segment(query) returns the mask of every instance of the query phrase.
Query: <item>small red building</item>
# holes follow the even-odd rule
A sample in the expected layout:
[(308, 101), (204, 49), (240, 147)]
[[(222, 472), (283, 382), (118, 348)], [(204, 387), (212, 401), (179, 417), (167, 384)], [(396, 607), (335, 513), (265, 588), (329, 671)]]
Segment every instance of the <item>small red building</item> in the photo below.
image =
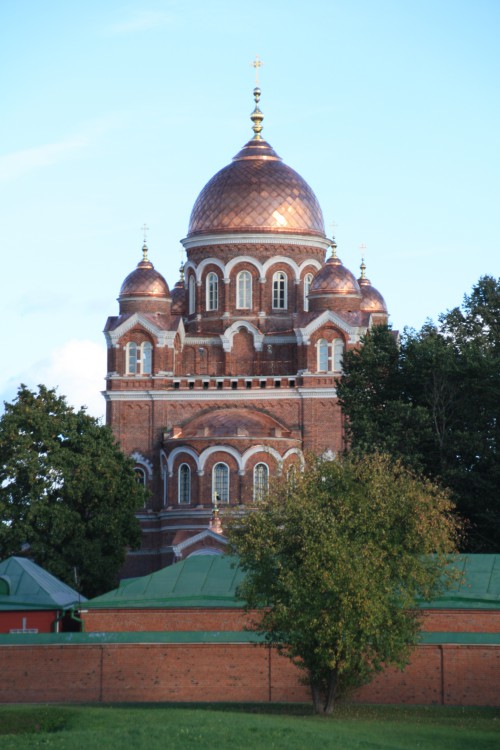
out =
[(14, 556), (0, 562), (0, 633), (23, 634), (32, 634), (80, 630), (80, 621), (75, 613), (79, 608), (81, 602), (87, 602), (86, 598), (27, 558)]

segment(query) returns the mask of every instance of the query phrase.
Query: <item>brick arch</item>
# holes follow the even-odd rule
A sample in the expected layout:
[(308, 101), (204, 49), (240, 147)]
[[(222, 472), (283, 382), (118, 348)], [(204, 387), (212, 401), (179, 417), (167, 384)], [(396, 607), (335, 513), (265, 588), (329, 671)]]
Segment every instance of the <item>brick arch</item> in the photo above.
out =
[(273, 457), (276, 461), (279, 473), (282, 462), (284, 458), (275, 449), (265, 445), (262, 444), (253, 446), (245, 451), (242, 456), (242, 461), (243, 469), (245, 470), (248, 462), (255, 454), (260, 453), (264, 453), (268, 455)]
[(226, 453), (234, 458), (238, 467), (238, 471), (242, 473), (243, 469), (242, 458), (241, 453), (231, 446), (225, 445), (215, 445), (207, 448), (199, 455), (199, 470), (204, 471), (207, 460), (215, 453)]
[(166, 463), (168, 471), (169, 476), (172, 477), (173, 475), (174, 462), (177, 457), (183, 454), (188, 455), (194, 460), (196, 465), (197, 471), (200, 471), (200, 456), (193, 449), (188, 446), (179, 446), (174, 448), (169, 455)]

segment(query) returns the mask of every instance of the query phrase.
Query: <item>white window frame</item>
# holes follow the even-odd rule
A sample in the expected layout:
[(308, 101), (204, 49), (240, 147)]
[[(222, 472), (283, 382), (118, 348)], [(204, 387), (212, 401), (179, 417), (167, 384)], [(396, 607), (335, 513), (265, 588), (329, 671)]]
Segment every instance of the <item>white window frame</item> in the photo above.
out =
[(217, 275), (214, 271), (207, 274), (206, 283), (206, 311), (214, 311), (218, 310), (219, 304), (219, 296), (218, 292), (219, 280)]
[(287, 274), (283, 271), (278, 271), (273, 275), (272, 284), (272, 308), (275, 310), (286, 310), (288, 305), (287, 298)]
[(344, 353), (344, 343), (342, 339), (336, 337), (330, 344), (326, 339), (322, 338), (316, 342), (317, 354), (317, 372), (342, 372), (342, 360)]
[(309, 301), (308, 296), (311, 284), (313, 279), (313, 273), (309, 273), (304, 276), (303, 285), (303, 310), (307, 313), (309, 310)]
[[(269, 487), (269, 466), (263, 462), (260, 462), (255, 465), (253, 473), (253, 496), (254, 502), (259, 502), (267, 495)], [(261, 471), (263, 468), (264, 472)]]
[(126, 346), (126, 375), (148, 375), (152, 374), (153, 345), (149, 341), (145, 341), (139, 345), (134, 342), (128, 342)]
[[(230, 482), (230, 473), (229, 466), (224, 462), (218, 462), (213, 466), (212, 473), (212, 500), (214, 500), (217, 493), (217, 502), (221, 504), (229, 504)], [(225, 479), (223, 478), (221, 483), (218, 474), (221, 473), (217, 470), (220, 468), (224, 473)]]
[(236, 285), (236, 309), (252, 309), (252, 274), (247, 270), (242, 270), (237, 274)]
[(343, 339), (337, 338), (332, 342), (333, 352), (332, 358), (333, 362), (333, 372), (342, 372), (342, 362), (344, 354), (344, 348), (345, 350)]
[[(191, 468), (186, 462), (179, 465), (178, 474), (178, 505), (187, 505), (191, 503)], [(184, 480), (187, 485), (187, 489), (183, 485)], [(187, 479), (183, 480), (183, 475)]]
[(126, 350), (126, 374), (134, 375), (138, 373), (139, 356), (138, 355), (138, 345), (134, 342), (128, 342), (125, 348)]

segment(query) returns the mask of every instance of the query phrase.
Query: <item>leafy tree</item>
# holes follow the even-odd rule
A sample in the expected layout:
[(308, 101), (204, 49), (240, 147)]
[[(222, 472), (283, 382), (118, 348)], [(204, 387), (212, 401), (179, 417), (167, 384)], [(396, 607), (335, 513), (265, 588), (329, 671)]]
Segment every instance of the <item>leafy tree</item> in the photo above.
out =
[(496, 552), (500, 550), (500, 466), (498, 454), (500, 424), (498, 418), (500, 399), (500, 280), (486, 276), (481, 278), (461, 307), (440, 316), (439, 327), (427, 322), (419, 332), (406, 329), (399, 345), (388, 327), (374, 328), (366, 335), (359, 350), (348, 352), (344, 359), (344, 376), (338, 382), (339, 399), (346, 417), (350, 449), (357, 451), (384, 450), (400, 458), (408, 465), (447, 485), (452, 491), (458, 510), (470, 523), (463, 549), (478, 552)]
[(415, 600), (419, 597), (429, 601), (453, 576), (448, 557), (455, 547), (458, 528), (447, 493), (381, 453), (363, 457), (352, 455), (331, 462), (311, 457), (303, 474), (288, 481), (277, 483), (254, 512), (231, 518), (227, 532), (233, 549), (239, 556), (246, 575), (239, 592), (250, 610), (258, 609), (252, 627), (306, 672), (316, 712), (331, 713), (335, 700), (348, 690), (363, 684), (387, 665), (406, 665), (419, 633), (420, 620)]
[(74, 587), (76, 573), (84, 594), (92, 597), (115, 586), (118, 572), (123, 563), (127, 547), (138, 547), (140, 540), (140, 528), (133, 511), (144, 504), (145, 490), (136, 482), (132, 462), (122, 453), (109, 428), (103, 426), (82, 409), (75, 411), (54, 391), (40, 385), (36, 394), (22, 384), (13, 403), (5, 405), (5, 411), (0, 420), (0, 558), (26, 552), (40, 565)]

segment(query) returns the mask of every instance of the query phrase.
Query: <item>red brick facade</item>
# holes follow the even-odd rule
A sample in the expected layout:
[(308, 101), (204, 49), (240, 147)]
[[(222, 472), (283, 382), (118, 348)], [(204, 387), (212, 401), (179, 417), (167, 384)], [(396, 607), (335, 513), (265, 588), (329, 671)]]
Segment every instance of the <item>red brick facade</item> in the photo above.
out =
[[(301, 682), (301, 673), (288, 660), (266, 647), (249, 644), (166, 643), (105, 643), (86, 645), (60, 645), (0, 646), (0, 703), (48, 702), (103, 702), (218, 701), (301, 702), (310, 700), (308, 690)], [(425, 645), (417, 648), (406, 671), (387, 670), (352, 696), (356, 702), (461, 705), (500, 705), (500, 646)]]
[[(215, 492), (221, 504), (252, 506), (272, 476), (285, 475), (292, 466), (299, 468), (307, 451), (333, 456), (344, 447), (344, 433), (334, 380), (340, 375), (343, 352), (356, 345), (371, 324), (388, 320), (384, 300), (362, 273), (358, 281), (336, 256), (334, 241), (326, 238), (321, 210), (310, 187), (278, 157), (258, 132), (231, 163), (211, 180), (200, 194), (193, 209), (187, 238), (182, 240), (188, 257), (172, 293), (145, 253), (143, 259), (125, 281), (119, 295), (120, 315), (108, 319), (105, 332), (108, 345), (107, 418), (124, 450), (135, 458), (138, 474), (151, 491), (150, 503), (140, 517), (144, 532), (142, 552), (129, 557), (125, 575), (136, 575), (155, 570), (172, 561), (174, 539), (181, 528), (194, 534), (207, 527)], [(325, 262), (328, 247), (333, 247), (332, 257)]]

